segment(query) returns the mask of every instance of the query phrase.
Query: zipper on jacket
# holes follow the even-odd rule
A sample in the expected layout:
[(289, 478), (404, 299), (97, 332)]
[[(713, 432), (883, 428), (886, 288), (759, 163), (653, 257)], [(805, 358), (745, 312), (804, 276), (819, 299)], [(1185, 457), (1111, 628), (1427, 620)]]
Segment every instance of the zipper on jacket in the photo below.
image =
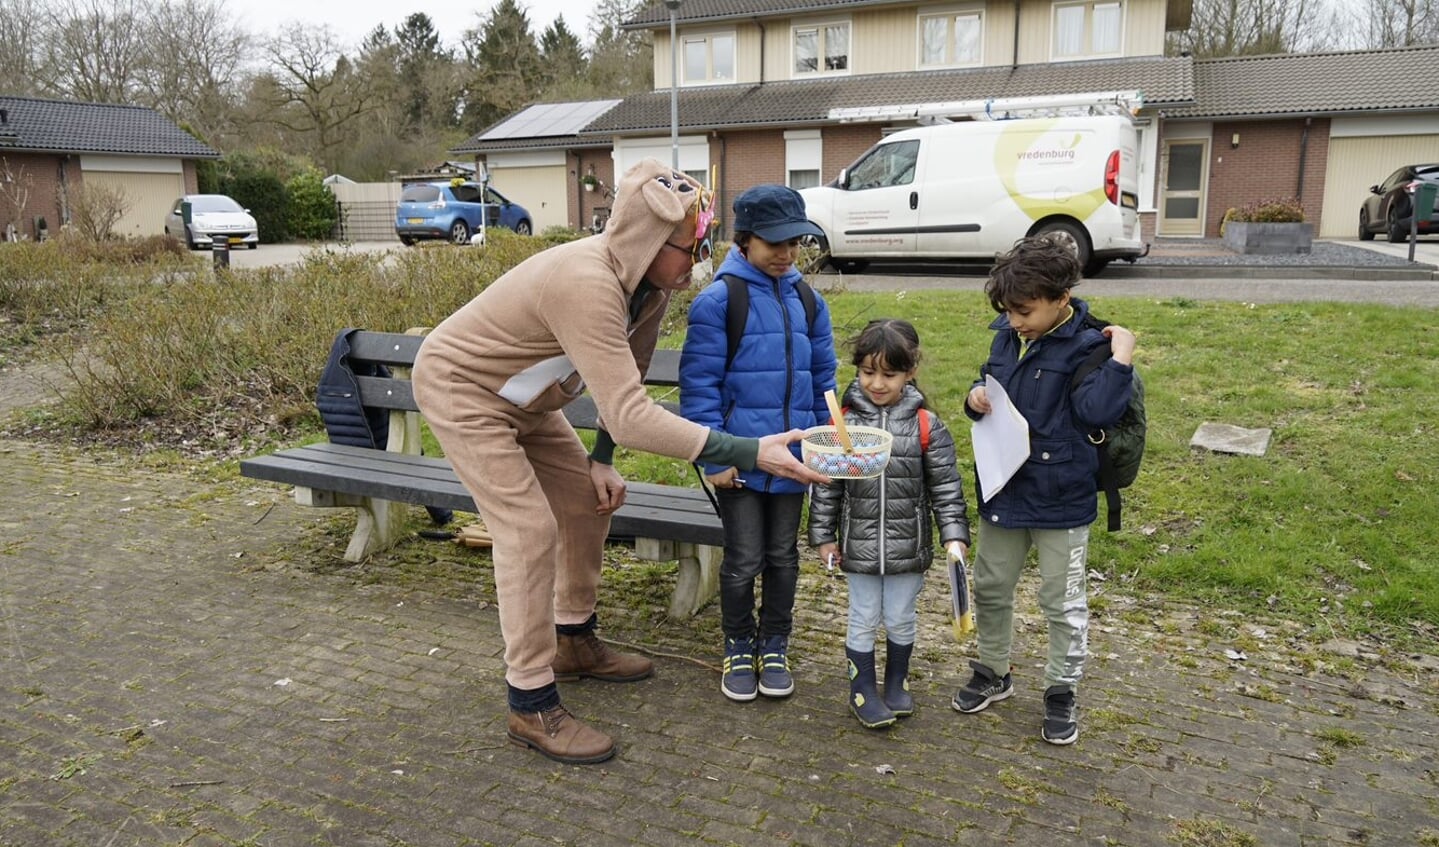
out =
[[(775, 297), (780, 309), (785, 339), (785, 387), (782, 412), (783, 432), (793, 428), (790, 415), (792, 398), (793, 374), (793, 342), (790, 319), (787, 307), (782, 294), (781, 285), (779, 279), (773, 279), (773, 285)], [(774, 479), (772, 474), (766, 480), (765, 489), (767, 493)]]
[[(879, 521), (877, 538), (879, 554), (879, 575), (886, 575), (887, 566), (887, 467), (879, 476)], [(880, 407), (879, 428), (887, 430), (887, 408)]]

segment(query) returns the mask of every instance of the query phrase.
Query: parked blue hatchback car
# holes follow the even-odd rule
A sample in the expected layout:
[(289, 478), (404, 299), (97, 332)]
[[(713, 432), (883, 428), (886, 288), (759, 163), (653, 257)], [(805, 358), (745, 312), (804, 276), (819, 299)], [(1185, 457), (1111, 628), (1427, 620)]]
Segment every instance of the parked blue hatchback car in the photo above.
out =
[(402, 243), (408, 246), (423, 239), (445, 239), (456, 244), (467, 244), (472, 234), (480, 230), (482, 217), (486, 227), (505, 227), (523, 235), (533, 234), (532, 218), (525, 208), (510, 201), (492, 187), (483, 187), (480, 183), (467, 181), (412, 183), (402, 191), (396, 210), (395, 231)]

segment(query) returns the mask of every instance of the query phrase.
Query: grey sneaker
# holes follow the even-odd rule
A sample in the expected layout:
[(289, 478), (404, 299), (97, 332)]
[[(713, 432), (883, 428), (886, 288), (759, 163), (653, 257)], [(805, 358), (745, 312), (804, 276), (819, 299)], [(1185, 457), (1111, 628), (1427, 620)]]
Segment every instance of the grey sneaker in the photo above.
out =
[(988, 667), (971, 659), (970, 664), (974, 672), (969, 682), (955, 694), (952, 700), (952, 705), (955, 710), (967, 714), (982, 711), (992, 703), (1009, 698), (1013, 693), (1011, 674), (1005, 674), (1001, 679)]
[(1077, 711), (1074, 692), (1068, 686), (1056, 685), (1045, 689), (1045, 717), (1041, 736), (1046, 742), (1057, 745), (1071, 745), (1078, 739)]
[(757, 695), (757, 681), (754, 652), (754, 642), (752, 638), (727, 638), (723, 665), (722, 692), (729, 699), (742, 702), (754, 700)]
[(758, 689), (760, 694), (770, 697), (786, 697), (793, 693), (795, 685), (787, 663), (787, 637), (776, 635), (765, 637), (760, 648)]

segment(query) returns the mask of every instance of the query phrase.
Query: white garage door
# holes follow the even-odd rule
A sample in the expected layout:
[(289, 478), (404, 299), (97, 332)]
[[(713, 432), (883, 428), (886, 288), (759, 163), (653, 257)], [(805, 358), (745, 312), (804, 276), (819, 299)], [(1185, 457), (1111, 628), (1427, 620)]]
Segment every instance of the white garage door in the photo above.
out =
[(1439, 161), (1439, 134), (1417, 134), (1409, 135), (1331, 137), (1325, 179), (1325, 190), (1319, 236), (1323, 238), (1353, 238), (1357, 236), (1359, 209), (1371, 186), (1381, 182), (1393, 171), (1404, 165)]
[(569, 226), (567, 206), (568, 194), (576, 185), (568, 176), (565, 151), (561, 150), (542, 150), (511, 153), (492, 153), (487, 156), (486, 163), (491, 186), (511, 201), (522, 206), (531, 214), (533, 232), (538, 233), (551, 226)]
[(489, 168), (491, 186), (511, 201), (522, 206), (531, 214), (534, 233), (538, 233), (550, 226), (567, 226), (566, 185), (566, 172), (564, 164), (553, 166), (499, 167), (492, 163)]
[(84, 170), (83, 177), (86, 186), (103, 186), (122, 191), (126, 206), (125, 211), (113, 230), (114, 234), (122, 236), (145, 236), (163, 234), (164, 220), (174, 201), (185, 193), (183, 175), (178, 173), (150, 173), (123, 171)]

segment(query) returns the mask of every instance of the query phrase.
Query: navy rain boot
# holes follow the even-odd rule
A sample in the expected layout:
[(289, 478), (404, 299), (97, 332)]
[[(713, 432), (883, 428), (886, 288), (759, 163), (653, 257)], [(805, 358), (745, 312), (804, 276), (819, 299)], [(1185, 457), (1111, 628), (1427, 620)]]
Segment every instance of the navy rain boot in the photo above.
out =
[(861, 653), (846, 647), (850, 685), (849, 705), (852, 712), (862, 725), (871, 729), (885, 728), (895, 723), (896, 717), (881, 698), (877, 689), (874, 656), (873, 651)]
[(911, 716), (915, 709), (915, 703), (910, 693), (907, 678), (914, 644), (902, 645), (887, 640), (887, 646), (883, 696), (885, 705), (899, 718)]

